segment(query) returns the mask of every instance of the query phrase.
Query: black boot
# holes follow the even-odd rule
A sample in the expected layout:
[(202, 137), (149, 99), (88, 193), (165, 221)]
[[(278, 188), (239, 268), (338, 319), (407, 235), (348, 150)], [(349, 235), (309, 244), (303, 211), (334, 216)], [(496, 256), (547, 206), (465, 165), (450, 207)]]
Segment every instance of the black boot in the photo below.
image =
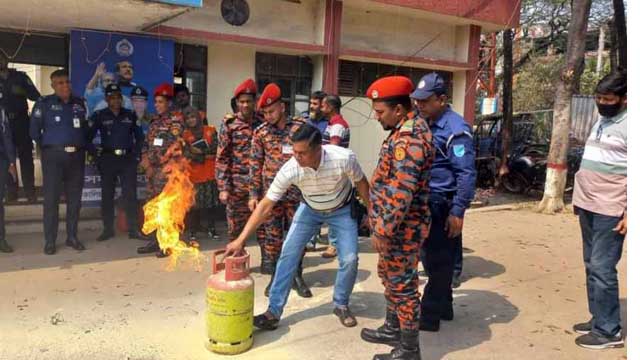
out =
[(149, 238), (140, 231), (138, 230), (132, 230), (134, 231), (129, 231), (128, 235), (129, 239), (145, 240), (149, 240)]
[(367, 342), (391, 345), (396, 346), (400, 340), (400, 333), (399, 320), (396, 313), (387, 310), (386, 317), (384, 324), (376, 329), (370, 329), (364, 328), (361, 332), (361, 338)]
[(160, 250), (160, 248), (156, 240), (154, 239), (149, 241), (148, 241), (146, 245), (137, 248), (137, 253), (142, 254), (152, 253), (156, 252)]
[(100, 241), (105, 241), (114, 237), (115, 234), (113, 229), (107, 228), (106, 227), (96, 240), (97, 241), (102, 242)]
[(5, 239), (0, 239), (0, 252), (6, 253), (10, 253), (14, 251), (12, 247), (7, 243)]
[(373, 357), (373, 360), (420, 360), (421, 358), (419, 346), (419, 330), (401, 330), (401, 334), (400, 343), (388, 354), (378, 354)]
[(86, 249), (85, 248), (83, 244), (75, 237), (71, 237), (66, 240), (65, 245), (74, 249), (78, 251), (82, 251)]
[(277, 259), (270, 259), (265, 255), (263, 255), (262, 258), (261, 264), (260, 273), (266, 275), (273, 275), (275, 272), (276, 265), (277, 263)]
[(297, 293), (301, 297), (305, 298), (309, 298), (313, 296), (311, 291), (305, 282), (302, 276), (302, 262), (300, 262), (298, 269), (294, 277), (292, 287)]

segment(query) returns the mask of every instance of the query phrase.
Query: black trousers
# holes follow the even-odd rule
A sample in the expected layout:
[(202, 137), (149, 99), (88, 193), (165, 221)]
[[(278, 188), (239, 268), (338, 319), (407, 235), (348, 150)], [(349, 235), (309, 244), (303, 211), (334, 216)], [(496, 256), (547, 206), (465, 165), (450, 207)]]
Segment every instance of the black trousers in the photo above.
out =
[(4, 205), (5, 187), (7, 183), (8, 178), (12, 178), (11, 177), (8, 172), (9, 164), (8, 160), (4, 154), (0, 154), (0, 240), (5, 240), (5, 222), (4, 211), (5, 213)]
[(57, 238), (59, 219), (59, 211), (60, 195), (64, 191), (67, 206), (66, 217), (66, 224), (67, 238), (77, 238), (77, 228), (81, 204), (81, 199), (84, 177), (85, 151), (81, 150), (71, 153), (67, 153), (62, 149), (45, 147), (42, 151), (42, 162), (44, 205), (44, 223), (45, 243), (55, 243)]
[(98, 160), (98, 166), (101, 176), (101, 207), (104, 230), (113, 230), (114, 226), (114, 199), (116, 184), (118, 178), (120, 183), (130, 232), (138, 230), (138, 209), (136, 188), (137, 182), (137, 162), (133, 154), (128, 154), (123, 156), (119, 156), (112, 154), (102, 154)]
[(429, 200), (429, 205), (431, 213), (431, 226), (429, 235), (426, 241), (422, 245), (420, 253), (421, 261), (425, 270), (429, 277), (424, 289), (421, 304), (421, 319), (426, 320), (440, 320), (440, 314), (448, 307), (452, 305), (452, 290), (451, 285), (454, 266), (455, 240), (448, 237), (445, 227), (451, 206), (451, 202), (446, 197), (436, 193), (431, 193)]
[[(33, 144), (28, 132), (28, 120), (27, 123), (27, 129), (17, 128), (24, 125), (11, 124), (13, 138), (15, 143), (16, 154), (20, 164), (20, 173), (24, 191), (24, 195), (27, 197), (35, 195), (34, 169), (33, 150)], [(19, 183), (9, 176), (7, 178), (7, 193), (8, 198), (17, 199)]]

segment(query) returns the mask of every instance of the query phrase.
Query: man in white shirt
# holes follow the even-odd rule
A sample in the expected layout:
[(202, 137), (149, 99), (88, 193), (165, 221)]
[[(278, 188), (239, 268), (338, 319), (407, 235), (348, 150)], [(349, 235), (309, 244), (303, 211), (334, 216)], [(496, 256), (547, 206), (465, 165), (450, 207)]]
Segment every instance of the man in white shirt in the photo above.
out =
[(238, 238), (227, 245), (226, 255), (238, 254), (242, 253), (246, 240), (268, 217), (274, 206), (284, 195), (291, 184), (296, 186), (301, 190), (303, 201), (297, 210), (283, 246), (269, 294), (269, 308), (265, 313), (254, 317), (254, 325), (259, 328), (269, 330), (276, 330), (290, 291), (293, 278), (307, 242), (310, 237), (317, 233), (322, 224), (326, 223), (336, 230), (339, 265), (334, 292), (334, 312), (345, 327), (352, 327), (358, 324), (348, 307), (349, 299), (356, 279), (358, 267), (358, 224), (351, 214), (351, 202), (355, 201), (353, 191), (354, 186), (367, 206), (369, 199), (369, 184), (354, 154), (351, 150), (332, 145), (322, 145), (322, 136), (319, 129), (305, 123), (293, 135), (291, 139), (293, 146), (293, 157), (284, 164), (277, 174), (266, 195), (258, 204)]

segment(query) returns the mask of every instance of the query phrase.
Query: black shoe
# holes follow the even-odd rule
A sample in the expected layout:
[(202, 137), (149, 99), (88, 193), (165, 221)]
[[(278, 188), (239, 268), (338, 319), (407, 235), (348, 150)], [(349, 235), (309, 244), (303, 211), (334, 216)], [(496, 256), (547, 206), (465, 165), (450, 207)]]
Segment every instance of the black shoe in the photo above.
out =
[(452, 289), (456, 289), (460, 287), (461, 285), (461, 281), (460, 276), (454, 276), (452, 279), (452, 286), (451, 284)]
[(85, 248), (83, 244), (76, 238), (70, 238), (66, 240), (65, 245), (74, 249), (78, 251), (82, 251), (86, 249)]
[(305, 298), (309, 298), (313, 296), (311, 291), (307, 285), (302, 277), (301, 271), (294, 276), (293, 283), (293, 289), (296, 290), (297, 294), (301, 297)]
[(11, 253), (14, 251), (12, 247), (7, 243), (5, 239), (1, 239), (3, 240), (0, 240), (0, 252), (7, 253)]
[(217, 233), (215, 228), (211, 227), (207, 229), (207, 234), (210, 239), (219, 239), (219, 235)]
[(146, 245), (137, 248), (137, 253), (140, 254), (145, 254), (152, 253), (156, 252), (160, 250), (159, 246), (156, 240), (149, 240)]
[(396, 313), (393, 313), (387, 310), (386, 317), (384, 324), (376, 329), (371, 329), (365, 328), (361, 330), (361, 338), (367, 342), (391, 345), (394, 346), (398, 344), (400, 340), (400, 332), (399, 321)]
[(420, 360), (421, 358), (419, 344), (419, 332), (416, 330), (401, 330), (400, 341), (389, 354), (379, 354), (374, 356), (372, 360)]
[(419, 330), (424, 331), (434, 332), (438, 332), (440, 327), (440, 320), (436, 318), (429, 318), (425, 319), (420, 319), (419, 326)]
[(171, 255), (171, 250), (169, 249), (163, 250), (161, 249), (157, 251), (156, 252), (155, 254), (157, 258), (163, 258), (167, 257)]
[[(264, 330), (269, 330), (269, 331), (277, 329), (279, 321), (279, 319), (273, 318), (269, 318), (265, 315), (269, 312), (264, 313), (257, 316), (254, 316), (253, 321), (253, 325), (258, 328)], [(271, 315), (270, 312), (269, 315)]]
[(143, 240), (148, 241), (149, 239), (150, 238), (137, 230), (133, 231), (130, 231), (128, 234), (129, 239)]
[(573, 331), (579, 334), (587, 334), (591, 332), (592, 326), (591, 321), (587, 321), (589, 322), (579, 323), (574, 325), (573, 327)]
[(99, 236), (99, 237), (95, 240), (99, 242), (108, 240), (114, 237), (115, 234), (113, 230), (111, 230), (105, 229)]
[(591, 332), (587, 334), (579, 336), (575, 341), (577, 345), (585, 348), (598, 350), (600, 349), (615, 348), (619, 348), (624, 347), (624, 341), (622, 337), (620, 330), (616, 335), (609, 337), (602, 336)]
[(52, 255), (56, 253), (56, 247), (54, 243), (46, 243), (44, 249), (44, 253), (47, 255)]

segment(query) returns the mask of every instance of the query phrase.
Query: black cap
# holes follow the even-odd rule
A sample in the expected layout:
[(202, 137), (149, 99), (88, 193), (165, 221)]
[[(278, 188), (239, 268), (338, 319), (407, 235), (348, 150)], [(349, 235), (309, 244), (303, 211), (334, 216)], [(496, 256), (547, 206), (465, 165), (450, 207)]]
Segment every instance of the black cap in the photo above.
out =
[(121, 94), (121, 90), (119, 86), (116, 84), (109, 84), (105, 89), (105, 96), (107, 97), (113, 95), (117, 92), (119, 94)]
[(132, 98), (141, 98), (148, 99), (148, 93), (143, 87), (139, 86), (136, 86), (132, 88), (130, 96)]

